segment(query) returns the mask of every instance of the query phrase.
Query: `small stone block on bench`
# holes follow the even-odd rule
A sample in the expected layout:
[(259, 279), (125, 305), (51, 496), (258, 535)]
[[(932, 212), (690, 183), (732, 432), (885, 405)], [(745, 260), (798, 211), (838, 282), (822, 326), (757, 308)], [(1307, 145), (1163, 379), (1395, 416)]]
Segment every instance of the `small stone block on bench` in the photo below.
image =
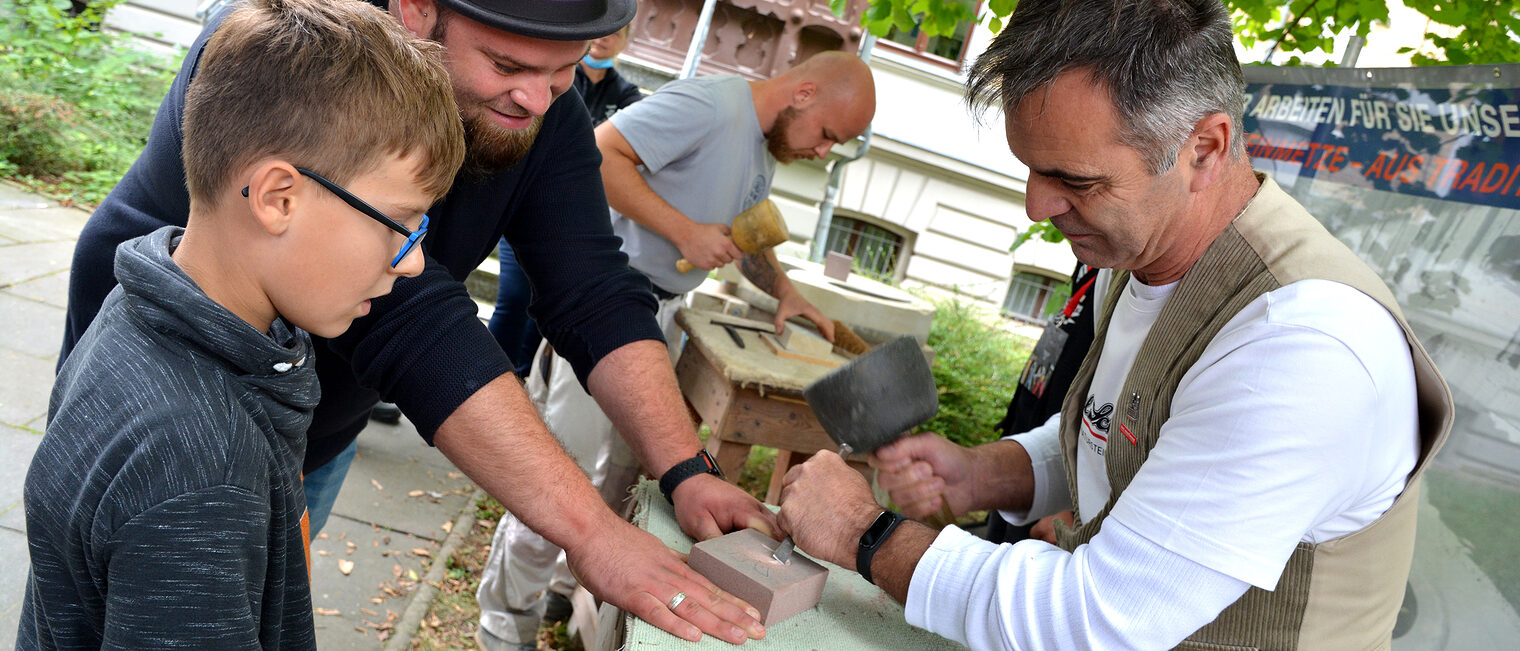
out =
[(750, 604), (760, 611), (763, 625), (770, 626), (815, 606), (821, 598), (828, 573), (826, 568), (799, 553), (794, 553), (786, 564), (777, 561), (770, 556), (779, 543), (755, 529), (744, 529), (724, 536), (697, 543), (692, 547), (688, 562), (690, 566), (722, 589)]

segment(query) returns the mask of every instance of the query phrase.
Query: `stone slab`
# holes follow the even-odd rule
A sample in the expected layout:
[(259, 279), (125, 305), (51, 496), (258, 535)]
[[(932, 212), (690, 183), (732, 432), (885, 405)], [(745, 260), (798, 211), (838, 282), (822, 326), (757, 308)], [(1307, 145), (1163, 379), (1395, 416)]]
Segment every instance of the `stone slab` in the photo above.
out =
[(30, 300), (37, 301), (63, 309), (67, 308), (69, 274), (68, 270), (62, 270), (10, 286), (5, 291)]
[(440, 527), (447, 522), (451, 522), (473, 493), (474, 487), (436, 448), (429, 447), (404, 418), (399, 425), (388, 425), (371, 421), (359, 438), (358, 454), (345, 480), (333, 509), (334, 516), (383, 526), (440, 542), (448, 533)]
[(5, 460), (0, 465), (0, 527), (7, 527), (21, 533), (25, 531), (24, 508), (22, 502), (25, 478), (36, 450), (42, 439), (41, 435), (12, 427), (0, 425), (0, 459)]
[(6, 529), (0, 529), (0, 558), (8, 559), (6, 563), (6, 570), (0, 573), (0, 648), (10, 649), (15, 647), (16, 632), (19, 625), (20, 607), (24, 597), (29, 555), (25, 535)]
[(46, 415), (54, 372), (55, 362), (41, 359), (0, 346), (0, 424), (15, 426), (28, 426)]
[(0, 287), (6, 287), (70, 268), (75, 242), (71, 240), (60, 241), (36, 243), (23, 243), (0, 247)]
[(40, 242), (58, 240), (77, 240), (90, 214), (80, 210), (64, 208), (38, 208), (32, 207), (0, 210), (0, 233), (22, 242)]
[[(339, 517), (329, 518), (326, 528), (312, 544), (312, 599), (316, 613), (314, 619), (318, 649), (379, 649), (383, 644), (380, 634), (393, 635), (390, 628), (405, 609), (411, 592), (424, 574), (431, 557), (415, 554), (412, 550), (421, 549), (434, 556), (440, 547), (437, 543), (383, 527)], [(344, 562), (354, 563), (346, 576), (341, 571)]]
[(63, 307), (18, 296), (9, 290), (0, 290), (0, 325), (6, 333), (0, 339), (0, 346), (34, 357), (47, 360), (56, 360), (61, 344), (66, 312)]
[(799, 553), (794, 553), (785, 564), (771, 557), (779, 542), (754, 529), (745, 529), (694, 544), (690, 552), (688, 564), (720, 588), (745, 601), (760, 611), (762, 622), (768, 627), (816, 606), (820, 599), (829, 573), (827, 569)]

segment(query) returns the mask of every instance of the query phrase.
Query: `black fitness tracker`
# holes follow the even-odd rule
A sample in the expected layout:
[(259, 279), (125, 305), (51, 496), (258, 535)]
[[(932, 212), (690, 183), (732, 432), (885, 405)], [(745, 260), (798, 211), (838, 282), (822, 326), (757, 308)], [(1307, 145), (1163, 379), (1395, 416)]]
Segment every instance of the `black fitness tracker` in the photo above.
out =
[(659, 486), (666, 499), (673, 504), (673, 491), (682, 483), (689, 478), (702, 474), (712, 474), (724, 480), (724, 475), (711, 455), (704, 449), (695, 456), (675, 465), (665, 472), (660, 479)]
[(904, 515), (888, 510), (882, 512), (873, 522), (860, 537), (856, 560), (857, 570), (863, 578), (874, 585), (874, 581), (870, 569), (872, 559), (875, 553), (904, 519)]

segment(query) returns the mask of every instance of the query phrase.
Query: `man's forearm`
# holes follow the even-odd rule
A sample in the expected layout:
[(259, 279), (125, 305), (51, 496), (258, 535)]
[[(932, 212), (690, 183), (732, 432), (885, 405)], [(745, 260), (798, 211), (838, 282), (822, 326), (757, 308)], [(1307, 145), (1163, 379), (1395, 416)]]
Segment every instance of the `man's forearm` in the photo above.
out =
[(465, 401), (440, 427), (433, 442), (455, 465), (530, 528), (563, 549), (574, 550), (587, 531), (607, 531), (608, 521), (617, 522), (617, 516), (607, 509), (596, 489), (545, 427), (516, 380), (509, 372), (487, 384)]
[(937, 535), (936, 531), (915, 521), (904, 521), (883, 544), (872, 558), (872, 577), (876, 584), (900, 603), (906, 603), (910, 583), (919, 561), (932, 545)]
[(988, 510), (1027, 511), (1031, 506), (1034, 489), (1034, 479), (1030, 456), (1020, 443), (1010, 440), (998, 440), (978, 446), (972, 450), (977, 459), (975, 470), (976, 477), (971, 484), (979, 489), (969, 508), (973, 510)]
[(657, 340), (640, 340), (621, 346), (602, 358), (587, 379), (590, 392), (648, 471), (657, 477), (676, 464), (697, 454), (701, 446), (679, 390), (666, 346)]
[(796, 291), (777, 259), (773, 249), (768, 249), (758, 254), (746, 254), (741, 258), (740, 269), (744, 276), (763, 291), (778, 299), (783, 299)]

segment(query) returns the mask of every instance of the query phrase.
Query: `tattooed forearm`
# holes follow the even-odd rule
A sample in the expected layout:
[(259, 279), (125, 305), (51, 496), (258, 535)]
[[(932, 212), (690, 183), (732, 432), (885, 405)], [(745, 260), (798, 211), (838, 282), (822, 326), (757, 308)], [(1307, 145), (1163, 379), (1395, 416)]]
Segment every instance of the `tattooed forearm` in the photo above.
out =
[(777, 276), (777, 270), (767, 254), (746, 254), (742, 257), (740, 267), (743, 275), (763, 291), (771, 295), (775, 295)]

